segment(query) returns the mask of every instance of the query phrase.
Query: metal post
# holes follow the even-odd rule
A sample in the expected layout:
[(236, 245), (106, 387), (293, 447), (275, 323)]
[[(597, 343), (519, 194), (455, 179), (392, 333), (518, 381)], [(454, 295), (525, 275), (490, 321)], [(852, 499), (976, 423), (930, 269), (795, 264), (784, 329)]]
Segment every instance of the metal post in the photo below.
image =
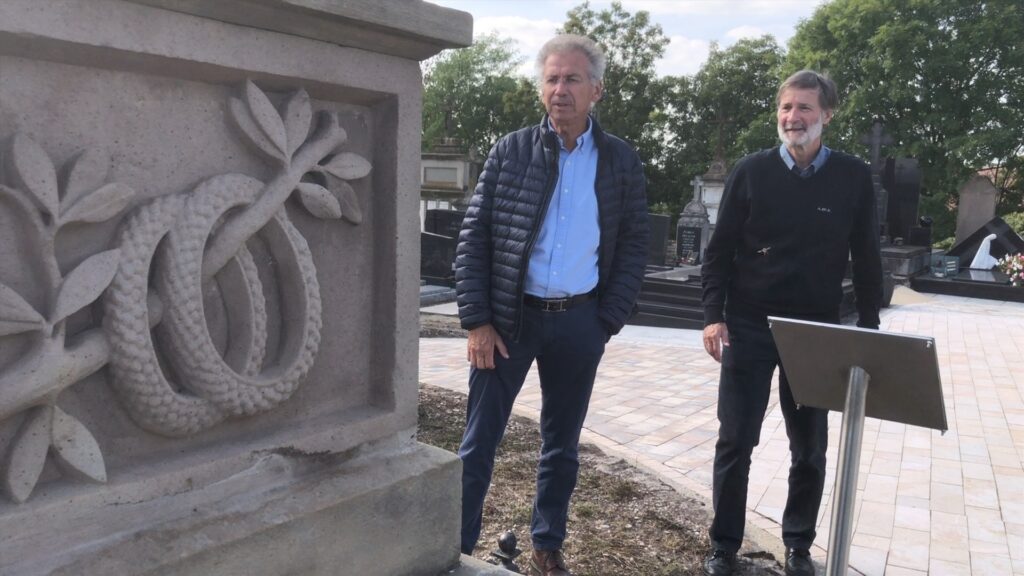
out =
[(865, 411), (866, 397), (870, 375), (859, 366), (852, 366), (849, 372), (847, 395), (844, 408), (835, 483), (833, 494), (833, 505), (827, 559), (826, 576), (841, 576), (847, 573), (849, 549), (853, 534), (852, 529)]

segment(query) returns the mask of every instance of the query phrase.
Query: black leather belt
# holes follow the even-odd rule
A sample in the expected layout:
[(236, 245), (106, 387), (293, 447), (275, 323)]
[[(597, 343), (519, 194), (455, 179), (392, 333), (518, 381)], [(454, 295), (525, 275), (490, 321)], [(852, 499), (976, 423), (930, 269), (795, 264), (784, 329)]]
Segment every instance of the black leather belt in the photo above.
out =
[(597, 295), (597, 290), (596, 288), (587, 293), (559, 298), (543, 298), (528, 294), (524, 295), (524, 304), (531, 307), (540, 309), (545, 312), (561, 312), (594, 299)]

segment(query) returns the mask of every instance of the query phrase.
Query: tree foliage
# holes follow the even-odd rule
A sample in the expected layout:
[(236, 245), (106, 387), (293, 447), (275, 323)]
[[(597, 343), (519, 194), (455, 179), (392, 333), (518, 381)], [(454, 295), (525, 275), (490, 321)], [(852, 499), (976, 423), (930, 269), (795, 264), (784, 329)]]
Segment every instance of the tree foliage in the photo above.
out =
[(688, 186), (690, 179), (707, 171), (711, 162), (720, 155), (728, 164), (753, 151), (774, 145), (776, 138), (774, 111), (774, 101), (784, 52), (770, 35), (754, 39), (742, 39), (726, 49), (713, 45), (707, 61), (692, 78), (667, 78), (667, 96), (665, 102), (666, 163), (679, 195), (674, 199), (681, 205), (692, 196)]
[(424, 63), (423, 130), (422, 144), (425, 150), (437, 139), (446, 136), (458, 138), (475, 151), (485, 154), (500, 136), (539, 120), (543, 111), (537, 96), (537, 89), (531, 80), (517, 74), (516, 69), (524, 60), (514, 49), (512, 40), (492, 34), (478, 37), (472, 46), (458, 50), (447, 50)]
[(568, 11), (564, 25), (559, 32), (588, 36), (602, 48), (607, 61), (604, 77), (605, 93), (595, 109), (603, 129), (626, 140), (635, 146), (646, 167), (649, 200), (656, 201), (671, 192), (664, 188), (662, 155), (663, 142), (660, 136), (662, 131), (659, 113), (664, 102), (666, 83), (658, 78), (655, 71), (655, 63), (664, 53), (669, 41), (658, 24), (652, 23), (648, 12), (642, 11), (632, 14), (625, 10), (620, 2), (613, 2), (610, 8), (596, 12), (585, 2)]
[(862, 153), (867, 150), (858, 137), (867, 131), (874, 118), (881, 118), (895, 142), (888, 154), (916, 157), (921, 163), (926, 193), (936, 197), (929, 201), (930, 210), (955, 204), (958, 188), (973, 172), (992, 167), (996, 182), (1003, 190), (1000, 212), (1020, 210), (1024, 145), (1024, 6), (1017, 0), (835, 0), (819, 8), (811, 18), (801, 24), (790, 43), (786, 67), (787, 73), (806, 67), (828, 72), (841, 89), (842, 103), (828, 136), (840, 148)]

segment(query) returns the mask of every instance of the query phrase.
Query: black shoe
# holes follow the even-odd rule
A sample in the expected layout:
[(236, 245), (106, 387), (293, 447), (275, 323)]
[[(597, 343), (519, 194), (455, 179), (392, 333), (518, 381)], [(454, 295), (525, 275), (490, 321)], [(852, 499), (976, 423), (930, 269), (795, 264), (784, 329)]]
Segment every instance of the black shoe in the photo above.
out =
[(815, 568), (811, 560), (809, 550), (805, 549), (796, 549), (786, 548), (785, 574), (788, 576), (815, 576)]
[(722, 549), (715, 549), (705, 560), (703, 567), (704, 574), (708, 576), (732, 576), (736, 563), (736, 554)]

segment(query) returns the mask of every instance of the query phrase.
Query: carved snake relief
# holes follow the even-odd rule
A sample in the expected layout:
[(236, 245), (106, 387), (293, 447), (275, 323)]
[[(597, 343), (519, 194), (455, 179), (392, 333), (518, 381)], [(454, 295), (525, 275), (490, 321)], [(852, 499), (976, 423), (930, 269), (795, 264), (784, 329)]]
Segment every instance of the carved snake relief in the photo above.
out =
[[(229, 346), (223, 358), (215, 346), (207, 326), (203, 303), (202, 269), (204, 248), (216, 222), (232, 209), (248, 206), (264, 188), (264, 183), (244, 175), (227, 174), (205, 181), (186, 197), (172, 196), (158, 199), (138, 209), (122, 226), (118, 244), (123, 247), (121, 264), (107, 293), (105, 324), (112, 348), (110, 364), (114, 385), (137, 424), (151, 431), (168, 436), (188, 435), (207, 428), (228, 417), (250, 415), (273, 407), (290, 397), (312, 365), (320, 342), (321, 304), (315, 267), (308, 245), (281, 206), (262, 232), (282, 275), (298, 284), (281, 306), (297, 308), (285, 332), (280, 361), (262, 371), (267, 342), (265, 299), (252, 256), (244, 246), (217, 276), (231, 320)], [(150, 265), (155, 264), (155, 285), (164, 309), (159, 329), (169, 343), (161, 349), (179, 381), (173, 384), (164, 373), (151, 333), (147, 305)]]
[[(140, 208), (127, 219), (120, 232), (121, 264), (107, 292), (104, 324), (111, 346), (110, 362), (113, 385), (135, 421), (146, 430), (169, 436), (185, 436), (210, 427), (226, 418), (250, 415), (272, 408), (290, 397), (312, 366), (320, 343), (321, 303), (315, 266), (307, 242), (288, 218), (283, 202), (294, 192), (305, 209), (319, 219), (345, 219), (356, 225), (363, 219), (355, 193), (347, 181), (365, 177), (372, 166), (357, 154), (335, 151), (348, 138), (334, 113), (321, 112), (318, 130), (307, 138), (312, 117), (308, 95), (300, 90), (287, 99), (282, 116), (253, 82), (246, 82), (244, 100), (232, 99), (228, 110), (250, 146), (281, 169), (266, 183), (241, 174), (218, 175), (203, 182), (192, 193), (159, 198)], [(244, 242), (257, 233), (268, 247), (279, 282), (282, 340), (267, 366), (267, 310), (257, 268)], [(207, 281), (218, 283), (229, 322), (227, 347), (223, 354), (217, 349), (207, 323), (203, 298)], [(317, 172), (329, 189), (304, 177)], [(151, 326), (155, 325), (162, 347), (155, 346)]]
[[(119, 228), (118, 247), (93, 254), (64, 274), (58, 263), (55, 238), (65, 224), (87, 225), (109, 220), (128, 206), (136, 193), (124, 184), (107, 181), (109, 157), (89, 149), (68, 160), (61, 179), (46, 151), (26, 135), (16, 134), (9, 145), (10, 185), (0, 183), (0, 206), (15, 213), (39, 247), (39, 294), (32, 302), (0, 280), (0, 336), (16, 336), (31, 344), (28, 351), (0, 371), (0, 421), (24, 413), (19, 431), (6, 446), (5, 466), (0, 466), (0, 488), (16, 503), (30, 498), (51, 452), (62, 467), (94, 482), (107, 481), (101, 446), (84, 423), (58, 406), (60, 393), (109, 363), (111, 385), (132, 418), (144, 429), (167, 436), (187, 436), (226, 420), (272, 409), (289, 398), (309, 372), (318, 350), (322, 325), (319, 285), (309, 246), (289, 218), (284, 205), (292, 196), (313, 218), (361, 223), (364, 216), (352, 182), (368, 176), (372, 167), (362, 155), (338, 150), (348, 139), (334, 111), (313, 112), (309, 95), (300, 89), (282, 99), (280, 108), (253, 82), (247, 81), (239, 97), (229, 97), (227, 110), (244, 143), (266, 159), (273, 171), (265, 182), (239, 173), (210, 177), (190, 192), (163, 196), (134, 209)], [(89, 327), (67, 337), (67, 319), (105, 293), (103, 327)], [(274, 278), (281, 336), (268, 351), (268, 312), (260, 273)], [(203, 298), (219, 294), (226, 321), (226, 341), (219, 349), (208, 324)], [(271, 265), (260, 271), (246, 245), (255, 236), (261, 240)]]

